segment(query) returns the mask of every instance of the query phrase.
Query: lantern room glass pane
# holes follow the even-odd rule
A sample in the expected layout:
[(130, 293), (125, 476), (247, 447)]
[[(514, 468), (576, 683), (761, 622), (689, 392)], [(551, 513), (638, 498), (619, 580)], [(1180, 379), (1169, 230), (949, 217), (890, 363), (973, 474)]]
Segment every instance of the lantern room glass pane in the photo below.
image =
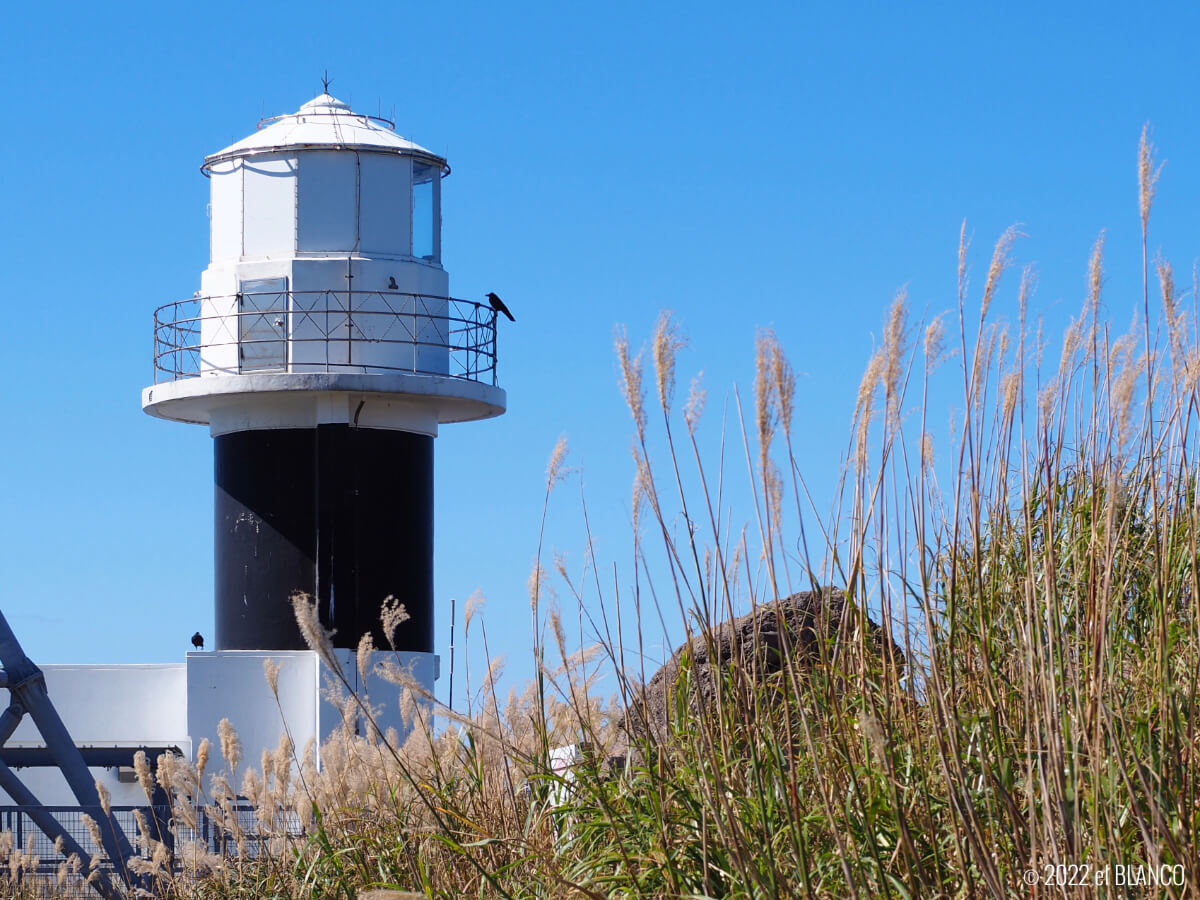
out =
[(432, 261), (436, 261), (435, 240), (435, 230), (438, 219), (436, 207), (435, 182), (440, 173), (438, 168), (420, 163), (414, 163), (413, 174), (412, 217), (412, 256)]

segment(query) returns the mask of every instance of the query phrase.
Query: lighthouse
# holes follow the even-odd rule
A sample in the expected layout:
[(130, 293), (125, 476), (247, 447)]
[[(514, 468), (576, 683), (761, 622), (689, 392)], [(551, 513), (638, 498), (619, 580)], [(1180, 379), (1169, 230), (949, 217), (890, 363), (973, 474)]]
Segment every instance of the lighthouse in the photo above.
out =
[[(254, 134), (206, 157), (200, 170), (210, 179), (210, 257), (194, 296), (162, 306), (155, 312), (154, 382), (142, 392), (142, 408), (153, 417), (208, 426), (214, 448), (215, 658), (250, 651), (306, 650), (290, 601), (297, 590), (316, 598), (320, 617), (339, 650), (351, 650), (370, 632), (378, 649), (394, 646), (432, 686), (433, 630), (434, 441), (440, 425), (499, 416), (507, 400), (497, 381), (496, 313), (487, 305), (451, 297), (441, 250), (442, 181), (451, 172), (447, 160), (397, 134), (391, 121), (358, 113), (326, 91), (290, 114), (263, 120)], [(390, 636), (380, 630), (380, 607), (389, 596), (404, 604), (409, 618)]]
[[(289, 738), (297, 748), (318, 744), (338, 729), (361, 730), (362, 721), (327, 691), (331, 662), (354, 690), (367, 694), (381, 734), (395, 727), (399, 740), (409, 726), (401, 689), (375, 670), (379, 654), (431, 692), (439, 671), (433, 640), (434, 440), (442, 424), (498, 417), (507, 405), (497, 379), (497, 312), (488, 304), (452, 298), (441, 252), (442, 181), (451, 171), (446, 159), (398, 135), (391, 121), (358, 113), (326, 91), (288, 115), (263, 120), (254, 134), (204, 158), (201, 170), (210, 183), (210, 259), (193, 294), (154, 311), (153, 383), (142, 390), (142, 409), (159, 418), (208, 427), (214, 446), (215, 636), (179, 663), (82, 665), (38, 661), (54, 706), (75, 745), (88, 748), (90, 777), (103, 784), (115, 807), (144, 805), (145, 795), (125, 760), (137, 749), (193, 757), (205, 740), (215, 746), (228, 718), (249, 761)], [(321, 623), (333, 633), (333, 658), (306, 647), (290, 602), (297, 591), (315, 598)], [(44, 804), (74, 804), (77, 796), (57, 768), (32, 768), (21, 779)], [(4, 749), (37, 757), (47, 744), (28, 716), (11, 731)], [(409, 617), (388, 635), (381, 629), (380, 610), (387, 598), (404, 605)], [(372, 635), (375, 655), (355, 654), (364, 633)], [(180, 622), (179, 641), (186, 646), (195, 624)]]

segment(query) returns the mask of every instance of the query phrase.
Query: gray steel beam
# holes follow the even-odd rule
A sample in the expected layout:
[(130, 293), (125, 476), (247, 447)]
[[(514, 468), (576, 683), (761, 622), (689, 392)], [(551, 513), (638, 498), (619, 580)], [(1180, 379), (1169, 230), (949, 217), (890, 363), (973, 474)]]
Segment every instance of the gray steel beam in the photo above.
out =
[[(148, 759), (152, 762), (162, 753), (171, 753), (176, 756), (183, 756), (178, 747), (79, 747), (78, 750), (86, 766), (111, 768), (120, 766), (131, 767), (135, 755), (139, 750), (145, 752)], [(57, 760), (47, 747), (0, 747), (0, 760), (13, 769), (29, 767), (53, 767), (58, 765)], [(3, 734), (4, 716), (0, 714), (0, 735)]]
[[(84, 812), (91, 816), (100, 826), (103, 849), (126, 884), (140, 886), (142, 880), (131, 873), (127, 865), (134, 852), (120, 826), (102, 811), (94, 779), (49, 697), (42, 671), (26, 656), (4, 615), (0, 610), (0, 664), (7, 675), (7, 686), (14, 704), (19, 704), (32, 718), (51, 754)], [(5, 790), (17, 800), (8, 787), (8, 782), (19, 784), (33, 805), (41, 805), (7, 766), (2, 766), (0, 777), (6, 779)], [(47, 813), (50, 822), (56, 821)]]

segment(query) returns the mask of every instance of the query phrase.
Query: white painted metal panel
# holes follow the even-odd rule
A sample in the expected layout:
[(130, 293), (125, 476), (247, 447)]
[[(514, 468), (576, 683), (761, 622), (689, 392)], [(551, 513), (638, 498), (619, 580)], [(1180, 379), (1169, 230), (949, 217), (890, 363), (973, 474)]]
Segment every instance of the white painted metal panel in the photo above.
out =
[(238, 321), (239, 371), (279, 371), (287, 366), (287, 319), (288, 305), (287, 282), (286, 278), (247, 279), (240, 284), (238, 295)]
[[(177, 746), (187, 756), (191, 751), (186, 718), (186, 667), (182, 664), (158, 665), (42, 665), (51, 700), (75, 742), (93, 746)], [(19, 773), (23, 782), (44, 804), (71, 805), (78, 803), (58, 768), (24, 768)], [(91, 773), (109, 788), (114, 805), (145, 804), (145, 797), (140, 785), (118, 784), (115, 770), (96, 768)], [(45, 746), (30, 717), (26, 716), (7, 746)], [(12, 799), (0, 790), (0, 804), (10, 804)]]
[(242, 219), (243, 211), (242, 168), (240, 159), (214, 165), (210, 171), (210, 262), (237, 260), (242, 254)]
[(298, 259), (293, 264), (291, 332), (291, 371), (303, 373), (328, 372), (331, 366), (345, 366), (349, 363), (350, 352), (347, 340), (349, 333), (349, 298), (347, 286), (357, 280), (346, 276), (356, 274), (351, 262), (343, 258), (321, 258), (317, 259)]
[[(438, 657), (431, 653), (379, 651), (372, 652), (368, 658), (366, 684), (362, 683), (358, 669), (356, 651), (338, 648), (334, 654), (348, 683), (361, 696), (365, 696), (375, 713), (375, 723), (384, 737), (393, 728), (401, 744), (408, 735), (414, 722), (404, 721), (402, 714), (403, 688), (379, 674), (381, 668), (394, 666), (406, 671), (428, 694), (433, 694), (435, 681), (438, 675)], [(339, 706), (323, 701), (319, 713), (319, 729), (323, 741), (342, 725), (342, 712)], [(359, 714), (354, 724), (360, 734), (366, 735), (368, 728), (365, 719)], [(321, 670), (323, 683), (330, 677), (327, 669), (322, 665)], [(425, 721), (429, 721), (429, 711), (425, 710)]]
[(199, 305), (200, 324), (200, 370), (202, 375), (233, 374), (238, 373), (238, 304), (236, 293), (232, 289), (212, 296), (206, 296)]
[[(50, 697), (76, 743), (101, 746), (131, 743), (175, 743), (187, 738), (186, 718), (182, 706), (186, 693), (186, 668), (180, 664), (157, 665), (41, 665)], [(14, 745), (43, 743), (32, 721), (27, 715), (8, 743)]]
[(348, 252), (357, 248), (357, 154), (345, 151), (309, 151), (298, 155), (299, 176), (298, 213), (298, 249), (302, 251), (333, 251)]
[(296, 215), (296, 162), (294, 158), (282, 157), (269, 157), (243, 161), (244, 224), (243, 255), (248, 258), (289, 256), (295, 251)]
[(364, 253), (397, 256), (408, 255), (410, 242), (408, 211), (412, 166), (410, 157), (365, 153), (360, 156), (361, 209), (360, 216), (361, 247)]
[[(318, 657), (311, 651), (217, 651), (187, 654), (187, 723), (194, 747), (199, 747), (202, 738), (208, 738), (213, 748), (213, 759), (208, 771), (220, 771), (218, 724), (227, 717), (237, 732), (243, 753), (243, 766), (257, 766), (263, 749), (275, 749), (286, 725), (300, 754), (309, 738), (317, 738), (319, 694)], [(262, 664), (270, 658), (280, 665), (278, 676), (278, 704), (266, 680)]]

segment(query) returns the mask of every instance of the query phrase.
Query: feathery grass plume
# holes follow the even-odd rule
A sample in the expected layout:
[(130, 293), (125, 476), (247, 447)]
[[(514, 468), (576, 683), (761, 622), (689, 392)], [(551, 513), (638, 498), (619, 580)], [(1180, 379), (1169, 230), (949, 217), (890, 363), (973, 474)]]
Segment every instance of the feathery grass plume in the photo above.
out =
[(773, 342), (771, 364), (771, 372), (774, 384), (774, 391), (778, 401), (779, 419), (785, 433), (791, 432), (794, 412), (796, 380), (794, 371), (777, 339)]
[(922, 432), (920, 450), (920, 459), (922, 467), (928, 472), (932, 472), (933, 468), (934, 456), (933, 443), (932, 436), (927, 432)]
[(1106, 233), (1102, 230), (1095, 241), (1089, 258), (1088, 271), (1089, 302), (1094, 328), (1098, 319), (1099, 313), (1099, 302), (1102, 291), (1103, 279), (1103, 251), (1106, 237)]
[(687, 346), (687, 340), (680, 335), (678, 326), (670, 310), (663, 310), (660, 314), (656, 324), (652, 347), (653, 360), (656, 374), (658, 395), (661, 408), (665, 414), (669, 414), (674, 393), (676, 360), (678, 352)]
[(1115, 340), (1110, 355), (1110, 368), (1117, 373), (1111, 389), (1111, 405), (1117, 425), (1116, 430), (1117, 444), (1118, 448), (1124, 447), (1130, 437), (1130, 426), (1133, 401), (1145, 362), (1144, 354), (1135, 361), (1134, 356), (1137, 344), (1136, 329)]
[(360, 690), (365, 691), (370, 671), (371, 656), (375, 649), (372, 635), (367, 631), (360, 640), (356, 652), (356, 663), (360, 679)]
[(899, 407), (901, 395), (901, 379), (906, 351), (906, 336), (907, 292), (902, 288), (897, 294), (890, 308), (884, 334), (883, 348), (884, 356), (884, 368), (881, 376), (886, 402), (888, 416), (894, 427), (899, 425)]
[(566, 435), (560, 435), (549, 459), (546, 472), (547, 490), (551, 488), (566, 476), (567, 472), (564, 464), (568, 451)]
[(106, 816), (111, 816), (111, 796), (109, 791), (105, 784), (101, 780), (97, 779), (95, 785), (101, 808)]
[(965, 298), (967, 286), (967, 256), (970, 244), (970, 240), (966, 237), (966, 218), (960, 224), (960, 234), (957, 257), (957, 282), (960, 302)]
[(239, 738), (232, 724), (228, 718), (222, 718), (218, 724), (218, 734), (220, 745), (221, 755), (230, 770), (236, 769), (242, 757), (242, 750)]
[(150, 847), (150, 843), (152, 836), (149, 824), (142, 808), (135, 808), (132, 812), (137, 828), (136, 842), (138, 848), (144, 852), (148, 852)]
[(1010, 253), (1013, 243), (1021, 234), (1015, 226), (1010, 226), (1002, 234), (995, 245), (986, 280), (979, 318), (981, 323), (986, 319), (997, 287), (1001, 276), (1010, 263)]
[(565, 553), (555, 550), (553, 554), (554, 568), (564, 582), (570, 586), (572, 582), (570, 575), (567, 569), (567, 557)]
[(477, 588), (469, 597), (465, 605), (464, 616), (464, 630), (469, 629), (470, 624), (477, 610), (485, 604), (485, 598), (482, 592)]
[(566, 660), (568, 656), (566, 648), (565, 635), (562, 624), (560, 615), (557, 609), (551, 609), (549, 612), (549, 618), (551, 626), (561, 658)]
[(341, 672), (334, 650), (331, 633), (323, 627), (319, 619), (317, 599), (304, 592), (294, 592), (291, 597), (295, 617), (303, 638), (310, 649), (316, 651), (321, 659), (330, 671), (336, 673)]
[(547, 575), (540, 562), (535, 562), (527, 579), (527, 589), (530, 600), (530, 609), (536, 615), (541, 595), (546, 589)]
[(197, 830), (198, 824), (198, 810), (196, 806), (184, 799), (178, 799), (171, 805), (171, 812), (177, 823), (181, 823), (184, 828), (193, 831)]
[(1149, 124), (1145, 123), (1139, 140), (1138, 159), (1139, 206), (1143, 232), (1148, 229), (1148, 220), (1156, 191), (1156, 187), (1162, 168), (1162, 163), (1155, 166), (1154, 152), (1155, 148), (1149, 140)]
[(768, 329), (760, 329), (756, 335), (755, 344), (755, 379), (754, 383), (755, 397), (756, 426), (760, 449), (760, 462), (764, 467), (774, 435), (776, 423), (778, 419), (778, 400), (775, 389), (775, 383), (770, 374), (772, 357), (777, 351), (777, 342), (774, 332)]
[(872, 355), (860, 384), (857, 397), (855, 414), (856, 432), (856, 467), (861, 472), (865, 472), (867, 457), (867, 447), (870, 423), (874, 415), (874, 398), (885, 368), (885, 364), (883, 348), (878, 348)]
[(263, 780), (259, 773), (251, 767), (248, 767), (243, 776), (239, 794), (247, 799), (252, 807), (261, 810)]
[(96, 852), (93, 856), (93, 864), (105, 853), (100, 828), (95, 819), (86, 813), (81, 813), (81, 819), (87, 831)]
[(285, 732), (280, 737), (274, 755), (273, 766), (277, 796), (277, 801), (281, 806), (285, 804), (287, 791), (290, 780), (294, 743), (290, 735)]
[(278, 677), (281, 666), (278, 662), (269, 657), (264, 659), (263, 664), (264, 675), (271, 691), (274, 696), (278, 697)]
[(380, 619), (382, 630), (388, 642), (390, 649), (395, 650), (395, 634), (399, 626), (410, 619), (405, 606), (395, 596), (389, 595), (383, 602), (381, 606)]
[(204, 737), (201, 741), (197, 751), (195, 764), (198, 777), (203, 777), (211, 751), (211, 744), (208, 738)]
[(172, 862), (172, 855), (166, 844), (155, 840), (152, 844), (153, 848), (150, 862), (152, 867), (152, 873), (161, 873), (169, 871), (170, 866)]
[(157, 757), (156, 780), (169, 797), (176, 786), (176, 769), (178, 761), (172, 752), (164, 752)]
[(133, 760), (136, 777), (148, 800), (152, 802), (154, 791), (154, 781), (149, 762), (146, 753), (139, 749), (135, 754)]
[(1178, 309), (1173, 270), (1170, 263), (1159, 257), (1155, 262), (1156, 271), (1159, 279), (1161, 296), (1172, 360), (1173, 376), (1178, 384), (1186, 378), (1187, 360), (1185, 325), (1186, 313)]
[(633, 417), (639, 441), (644, 441), (646, 424), (645, 401), (645, 393), (643, 381), (644, 365), (644, 348), (631, 358), (626, 330), (622, 327), (617, 330), (614, 342), (619, 364), (620, 386), (626, 403)]
[(1005, 426), (1012, 422), (1021, 388), (1021, 376), (1019, 368), (1004, 374), (1001, 385), (1001, 420)]
[(1057, 380), (1056, 391), (1061, 391), (1065, 390), (1070, 370), (1077, 359), (1077, 353), (1082, 340), (1082, 321), (1073, 318), (1065, 331), (1063, 339)]
[[(481, 693), (489, 695), (503, 674), (506, 663), (504, 654), (500, 654), (491, 659), (481, 687)], [(416, 692), (420, 690), (421, 695), (429, 693), (420, 687), (419, 683), (413, 681), (404, 685), (408, 690)]]
[(706, 393), (702, 385), (702, 372), (696, 375), (690, 382), (689, 394), (683, 413), (686, 426), (690, 434), (694, 435), (705, 406)]
[(273, 766), (274, 760), (273, 751), (265, 747), (260, 751), (260, 769), (262, 777), (263, 787), (265, 789), (270, 781), (273, 773)]
[[(643, 476), (642, 467), (636, 465), (631, 490), (631, 532), (636, 543), (639, 538), (641, 513), (646, 491)], [(635, 450), (634, 455), (636, 461), (639, 457)]]
[(945, 330), (944, 313), (936, 316), (926, 326), (923, 342), (923, 353), (925, 360), (925, 369), (927, 373), (931, 373), (941, 360), (944, 346)]

